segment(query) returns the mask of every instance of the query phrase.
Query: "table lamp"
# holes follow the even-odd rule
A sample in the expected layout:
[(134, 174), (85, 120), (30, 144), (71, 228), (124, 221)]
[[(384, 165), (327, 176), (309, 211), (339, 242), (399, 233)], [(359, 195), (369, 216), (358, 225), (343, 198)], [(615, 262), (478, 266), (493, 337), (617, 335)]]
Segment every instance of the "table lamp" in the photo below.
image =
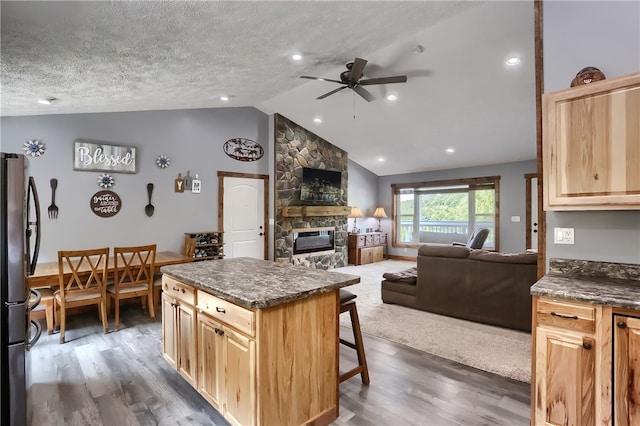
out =
[(386, 213), (382, 207), (377, 207), (373, 215), (374, 217), (378, 218), (378, 227), (375, 232), (382, 232), (381, 222), (381, 218), (385, 218), (387, 217)]
[(352, 233), (358, 233), (359, 231), (356, 224), (357, 220), (357, 218), (362, 218), (363, 214), (362, 213), (358, 207), (351, 207), (351, 211), (348, 216), (350, 218), (354, 218), (354, 227), (353, 225)]

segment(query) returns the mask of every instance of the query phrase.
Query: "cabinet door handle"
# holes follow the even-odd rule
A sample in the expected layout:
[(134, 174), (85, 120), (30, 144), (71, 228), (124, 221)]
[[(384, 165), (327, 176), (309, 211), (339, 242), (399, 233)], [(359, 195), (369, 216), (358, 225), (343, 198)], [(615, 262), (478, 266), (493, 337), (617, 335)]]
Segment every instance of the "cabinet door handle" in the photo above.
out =
[(627, 327), (626, 323), (621, 321), (616, 324), (617, 326), (618, 327), (623, 329)]
[(226, 310), (224, 308), (216, 307), (216, 311), (222, 313), (226, 313)]
[(560, 314), (555, 312), (551, 312), (551, 315), (566, 319), (572, 319), (577, 320), (578, 318), (578, 316), (574, 315), (570, 315)]
[(587, 350), (589, 350), (593, 347), (592, 346), (590, 343), (586, 342), (583, 343), (583, 348)]

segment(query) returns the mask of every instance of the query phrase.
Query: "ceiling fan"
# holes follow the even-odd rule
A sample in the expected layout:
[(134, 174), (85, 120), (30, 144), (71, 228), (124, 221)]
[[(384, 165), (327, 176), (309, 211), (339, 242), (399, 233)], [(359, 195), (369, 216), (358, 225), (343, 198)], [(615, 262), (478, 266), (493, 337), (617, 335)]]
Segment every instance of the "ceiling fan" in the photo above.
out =
[(364, 69), (367, 63), (364, 59), (356, 57), (354, 61), (346, 64), (347, 70), (340, 73), (340, 80), (336, 80), (324, 78), (308, 76), (300, 76), (300, 78), (332, 82), (341, 84), (342, 86), (318, 97), (315, 99), (323, 99), (348, 87), (358, 94), (368, 102), (375, 100), (375, 96), (373, 95), (362, 86), (379, 84), (404, 83), (408, 80), (406, 75), (385, 77), (366, 79), (362, 79)]

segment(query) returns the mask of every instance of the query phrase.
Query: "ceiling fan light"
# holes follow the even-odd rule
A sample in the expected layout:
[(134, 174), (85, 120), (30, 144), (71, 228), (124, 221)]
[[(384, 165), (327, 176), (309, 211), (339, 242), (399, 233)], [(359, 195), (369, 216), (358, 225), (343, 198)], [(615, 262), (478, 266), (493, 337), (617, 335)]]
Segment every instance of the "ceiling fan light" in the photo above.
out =
[(322, 119), (318, 117), (317, 117), (313, 119), (314, 123), (319, 124), (323, 123), (322, 122)]
[(227, 96), (220, 96), (220, 100), (225, 102), (229, 100), (229, 97)]
[(451, 154), (455, 152), (455, 149), (453, 148), (448, 148), (444, 151), (447, 153)]
[(298, 53), (292, 55), (292, 59), (295, 61), (300, 61), (302, 59), (302, 55)]
[(391, 94), (387, 96), (387, 100), (392, 101), (396, 101), (398, 99), (397, 95)]

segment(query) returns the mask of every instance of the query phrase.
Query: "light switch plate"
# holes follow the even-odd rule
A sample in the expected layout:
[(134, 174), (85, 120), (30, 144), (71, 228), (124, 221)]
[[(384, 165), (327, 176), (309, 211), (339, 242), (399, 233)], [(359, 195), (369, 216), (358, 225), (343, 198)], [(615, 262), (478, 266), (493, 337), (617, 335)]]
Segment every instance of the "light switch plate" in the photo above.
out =
[(521, 220), (520, 216), (511, 216), (511, 222), (520, 222)]
[(574, 245), (574, 228), (554, 228), (554, 244), (565, 244)]

